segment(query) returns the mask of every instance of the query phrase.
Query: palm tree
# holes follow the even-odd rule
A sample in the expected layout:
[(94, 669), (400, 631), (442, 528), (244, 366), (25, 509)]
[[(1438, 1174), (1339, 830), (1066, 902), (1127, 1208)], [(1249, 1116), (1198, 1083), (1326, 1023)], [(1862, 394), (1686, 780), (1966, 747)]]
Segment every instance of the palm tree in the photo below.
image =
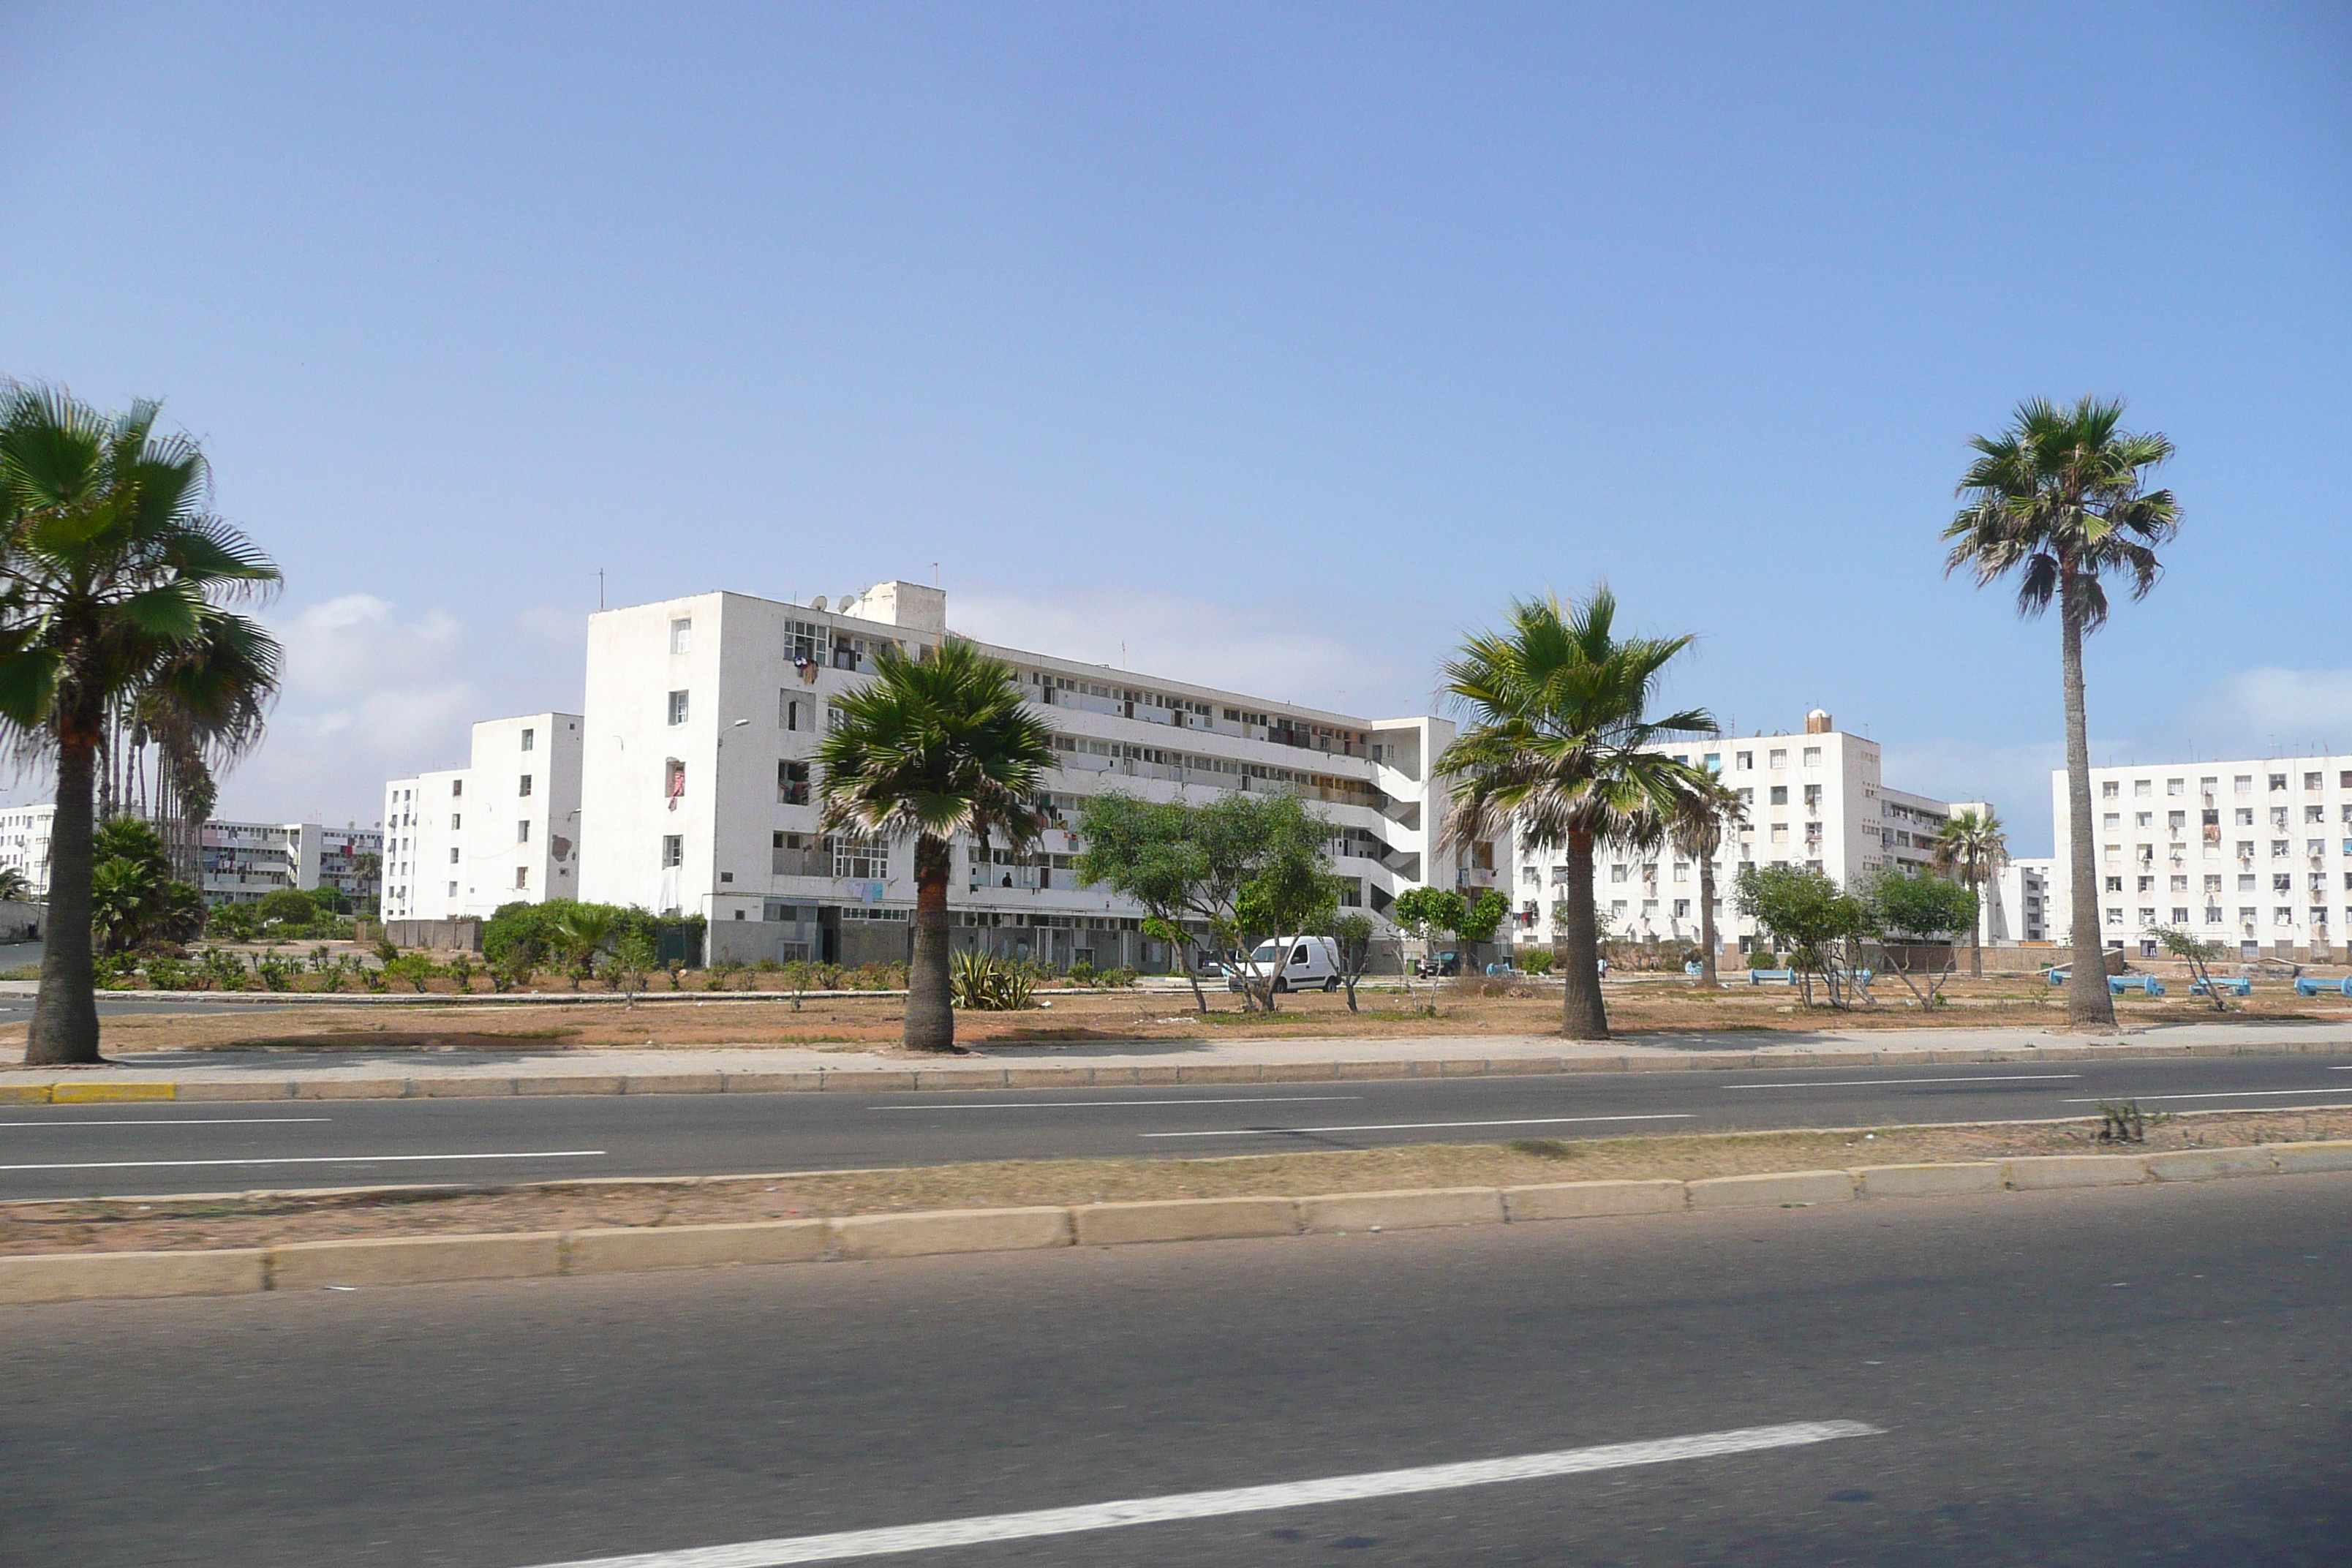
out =
[(552, 921), (552, 932), (577, 991), (582, 981), (593, 972), (597, 955), (614, 935), (620, 912), (612, 905), (573, 902), (562, 907)]
[(1517, 602), (1504, 633), (1474, 636), (1444, 668), (1444, 689), (1473, 721), (1434, 764), (1437, 772), (1455, 777), (1444, 838), (1456, 846), (1489, 838), (1517, 822), (1520, 837), (1533, 849), (1567, 848), (1568, 878), (1563, 924), (1564, 1032), (1570, 1038), (1606, 1039), (1609, 1026), (1600, 984), (1593, 882), (1594, 849), (1601, 843), (1653, 846), (1705, 775), (1646, 748), (1670, 734), (1705, 732), (1717, 728), (1706, 711), (1690, 709), (1652, 722), (1643, 717), (1665, 666), (1690, 645), (1691, 637), (1617, 639), (1615, 598), (1602, 584), (1584, 601), (1564, 608), (1555, 597)]
[[(1988, 883), (2008, 858), (2004, 827), (1997, 815), (1989, 807), (1980, 813), (1973, 808), (1954, 812), (1938, 830), (1931, 862), (1938, 872), (1954, 878), (1973, 893)], [(1983, 923), (1981, 902), (1978, 920), (1971, 929), (1971, 976), (1981, 977), (1981, 933)]]
[(2105, 624), (2109, 607), (2104, 578), (2120, 577), (2135, 600), (2150, 592), (2162, 570), (2155, 550), (2176, 536), (2181, 522), (2172, 492), (2143, 489), (2144, 472), (2166, 461), (2175, 450), (2166, 437), (2121, 431), (2122, 404), (2085, 397), (2068, 409), (2037, 399), (2020, 405), (2007, 431), (1970, 439), (1977, 457), (1957, 489), (1967, 503), (1943, 532), (1951, 544), (1946, 573), (1967, 569), (1981, 587), (2016, 572), (2018, 614), (2032, 618), (2059, 605), (2068, 781), (2074, 958), (2067, 990), (2070, 1023), (2112, 1029), (2116, 1016), (2105, 976), (2093, 833), (2083, 664), (2083, 639)]
[(1018, 850), (1036, 842), (1044, 818), (1034, 801), (1055, 761), (1050, 729), (1024, 706), (1015, 671), (960, 638), (949, 637), (916, 658), (885, 647), (871, 681), (834, 700), (843, 721), (824, 736), (815, 757), (823, 772), (821, 824), (824, 831), (913, 839), (917, 905), (903, 1039), (908, 1050), (948, 1053), (955, 1049), (950, 981), (950, 936), (947, 904), (952, 836), (971, 834), (984, 854), (996, 837)]
[(24, 902), (34, 901), (30, 883), (22, 871), (15, 868), (0, 868), (0, 902)]
[(1698, 867), (1702, 947), (1700, 984), (1706, 989), (1719, 985), (1717, 969), (1718, 936), (1715, 915), (1716, 857), (1720, 851), (1727, 830), (1744, 820), (1746, 809), (1738, 792), (1722, 784), (1715, 774), (1700, 770), (1667, 822), (1668, 837), (1676, 854), (1696, 860)]
[(113, 714), (132, 704), (168, 714), (218, 761), (231, 760), (257, 741), (278, 683), (279, 647), (257, 623), (226, 607), (274, 587), (280, 574), (243, 535), (207, 511), (209, 468), (193, 439), (154, 432), (159, 405), (143, 401), (108, 416), (54, 388), (10, 384), (0, 390), (0, 738), (13, 743), (20, 761), (54, 761), (57, 784), (51, 852), (47, 938), (26, 1063), (87, 1063), (100, 1060), (92, 971), (93, 804), (97, 755)]

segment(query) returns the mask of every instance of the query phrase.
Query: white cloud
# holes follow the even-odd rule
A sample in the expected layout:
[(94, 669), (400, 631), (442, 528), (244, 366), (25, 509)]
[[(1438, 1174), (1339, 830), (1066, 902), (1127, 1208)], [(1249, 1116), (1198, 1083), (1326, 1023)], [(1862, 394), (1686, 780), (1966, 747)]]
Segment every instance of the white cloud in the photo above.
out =
[(460, 623), (438, 609), (405, 622), (382, 599), (360, 593), (315, 604), (272, 626), (286, 649), (281, 699), (261, 746), (222, 781), (221, 816), (373, 823), (384, 779), (462, 760), (469, 722), (479, 717), (478, 690), (466, 673), (466, 638)]
[(1882, 745), (1882, 777), (1889, 787), (1945, 801), (1988, 801), (2004, 822), (2011, 855), (2027, 858), (2049, 855), (2053, 841), (2053, 770), (2065, 765), (2063, 739), (2000, 748), (1940, 737)]
[(2236, 673), (2205, 689), (2188, 706), (2179, 728), (2207, 755), (2266, 756), (2312, 750), (2352, 748), (2352, 669), (2298, 669), (2259, 668)]
[(1214, 604), (1179, 595), (1114, 590), (1088, 590), (1036, 598), (984, 591), (960, 591), (949, 601), (952, 629), (985, 642), (1375, 718), (1427, 710), (1428, 696), (1412, 694), (1429, 679), (1427, 670), (1378, 647), (1370, 647), (1313, 624), (1313, 611), (1298, 604)]

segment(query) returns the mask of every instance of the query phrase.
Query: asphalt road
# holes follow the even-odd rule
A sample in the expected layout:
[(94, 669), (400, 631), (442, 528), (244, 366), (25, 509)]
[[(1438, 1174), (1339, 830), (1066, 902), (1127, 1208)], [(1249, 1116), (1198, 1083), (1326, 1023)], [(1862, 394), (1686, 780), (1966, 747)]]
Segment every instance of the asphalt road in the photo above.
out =
[(2352, 1062), (2327, 1057), (2263, 1057), (1838, 1069), (1643, 1073), (1167, 1089), (892, 1094), (710, 1095), (0, 1107), (0, 1198), (194, 1192), (406, 1182), (503, 1182), (600, 1176), (736, 1173), (1042, 1157), (1172, 1157), (1438, 1142), (1478, 1142), (1706, 1130), (2051, 1118), (2095, 1114), (2100, 1100), (2135, 1099), (2147, 1110), (2202, 1110), (2352, 1103)]
[(1794, 1423), (1856, 1423), (1878, 1434), (1738, 1455), (1307, 1504), (1163, 1522), (869, 1559), (922, 1568), (1398, 1564), (1927, 1565), (2343, 1564), (2352, 1538), (2351, 1177), (2318, 1177), (1430, 1232), (7, 1310), (0, 1339), (0, 1563), (392, 1565), (512, 1568), (1583, 1449)]

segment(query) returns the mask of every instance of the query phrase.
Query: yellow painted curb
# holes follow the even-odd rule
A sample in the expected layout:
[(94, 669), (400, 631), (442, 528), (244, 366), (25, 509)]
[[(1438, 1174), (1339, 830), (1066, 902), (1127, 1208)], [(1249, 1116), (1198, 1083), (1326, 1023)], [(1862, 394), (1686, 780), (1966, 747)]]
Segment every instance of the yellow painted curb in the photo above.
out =
[(176, 1099), (176, 1084), (172, 1082), (62, 1082), (52, 1085), (48, 1102), (57, 1104), (144, 1101), (168, 1101)]
[(0, 1085), (0, 1104), (41, 1104), (50, 1102), (53, 1085), (44, 1083), (37, 1084)]

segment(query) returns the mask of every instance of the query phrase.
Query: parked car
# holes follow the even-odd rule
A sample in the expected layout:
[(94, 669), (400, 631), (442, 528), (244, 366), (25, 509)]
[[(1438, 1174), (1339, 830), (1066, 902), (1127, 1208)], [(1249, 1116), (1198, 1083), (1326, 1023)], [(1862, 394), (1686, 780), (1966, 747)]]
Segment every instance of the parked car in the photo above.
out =
[(1341, 969), (1338, 946), (1334, 939), (1318, 935), (1271, 940), (1258, 945), (1250, 955), (1257, 973), (1253, 978), (1250, 963), (1237, 961), (1228, 966), (1228, 989), (1239, 992), (1254, 980), (1260, 982), (1270, 973), (1273, 976), (1272, 987), (1276, 993), (1314, 989), (1330, 992), (1339, 987)]
[(1457, 951), (1447, 951), (1425, 955), (1416, 961), (1415, 973), (1417, 977), (1427, 978), (1458, 976), (1462, 972), (1462, 956)]

